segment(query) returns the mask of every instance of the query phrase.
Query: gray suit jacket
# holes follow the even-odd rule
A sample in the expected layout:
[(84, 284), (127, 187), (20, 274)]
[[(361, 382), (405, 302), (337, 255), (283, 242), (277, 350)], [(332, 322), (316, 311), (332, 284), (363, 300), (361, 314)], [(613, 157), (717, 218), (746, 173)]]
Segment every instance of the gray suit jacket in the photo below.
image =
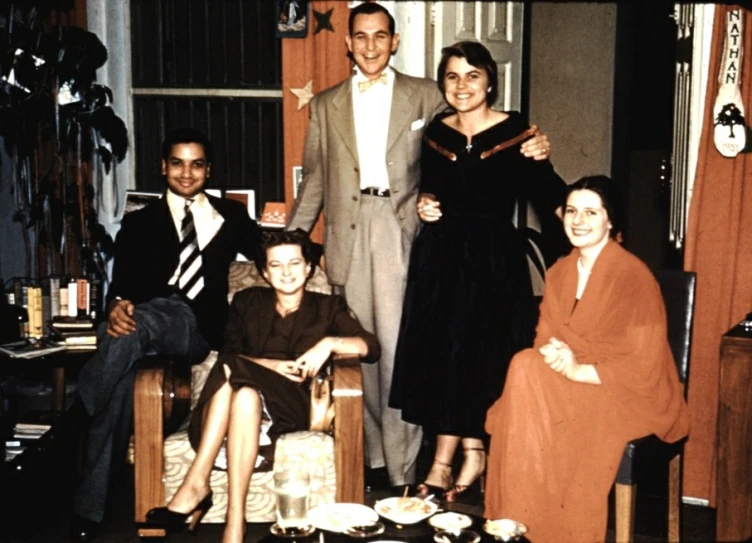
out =
[[(344, 286), (349, 271), (360, 204), (360, 178), (351, 89), (351, 78), (316, 95), (310, 103), (311, 117), (306, 139), (303, 166), (303, 180), (287, 229), (301, 228), (307, 231), (311, 229), (322, 209), (325, 214), (325, 234), (324, 245), (327, 273), (332, 284)], [(420, 176), (420, 151), (423, 132), (435, 114), (447, 107), (435, 81), (412, 77), (395, 71), (395, 76), (385, 159), (389, 176), (392, 209), (408, 239), (414, 239), (419, 222), (416, 209), (416, 199)]]

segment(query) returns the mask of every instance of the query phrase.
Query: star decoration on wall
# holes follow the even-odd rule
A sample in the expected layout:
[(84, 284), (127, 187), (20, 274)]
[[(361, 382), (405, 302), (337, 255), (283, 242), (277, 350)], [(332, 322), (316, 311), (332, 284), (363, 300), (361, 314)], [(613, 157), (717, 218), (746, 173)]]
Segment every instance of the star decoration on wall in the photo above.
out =
[(328, 30), (334, 32), (331, 22), (331, 18), (334, 8), (330, 8), (327, 12), (323, 13), (313, 10), (316, 21), (316, 27), (313, 35), (318, 34), (321, 30)]
[(301, 109), (310, 102), (314, 95), (312, 91), (312, 80), (309, 80), (307, 84), (303, 88), (299, 88), (295, 89), (291, 88), (290, 90), (294, 95), (298, 97), (298, 101), (297, 110)]

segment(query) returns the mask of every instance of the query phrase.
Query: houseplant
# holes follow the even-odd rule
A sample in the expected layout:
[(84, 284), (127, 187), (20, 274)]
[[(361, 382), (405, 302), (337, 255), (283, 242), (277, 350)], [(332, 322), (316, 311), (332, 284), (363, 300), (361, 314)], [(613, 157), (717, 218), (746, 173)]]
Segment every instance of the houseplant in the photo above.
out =
[(96, 82), (96, 71), (107, 61), (107, 50), (96, 35), (78, 27), (58, 23), (73, 6), (71, 0), (0, 2), (0, 43), (4, 43), (4, 50), (0, 51), (0, 131), (12, 168), (9, 190), (15, 201), (14, 219), (23, 224), (27, 276), (96, 274), (105, 277), (103, 263), (112, 242), (96, 219), (96, 195), (101, 194), (106, 172), (110, 171), (114, 162), (122, 161), (127, 151), (127, 128), (111, 107), (112, 94), (109, 88)]

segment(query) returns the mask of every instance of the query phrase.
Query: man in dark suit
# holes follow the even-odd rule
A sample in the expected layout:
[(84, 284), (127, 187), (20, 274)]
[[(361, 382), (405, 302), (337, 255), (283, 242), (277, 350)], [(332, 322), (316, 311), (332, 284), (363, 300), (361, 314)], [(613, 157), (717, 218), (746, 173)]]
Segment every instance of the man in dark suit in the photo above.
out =
[[(364, 387), (366, 458), (369, 468), (386, 468), (391, 486), (401, 494), (405, 484), (415, 483), (417, 458), (421, 444), (421, 428), (403, 421), (399, 410), (388, 407), (395, 350), (398, 336), (410, 249), (419, 225), (416, 204), (420, 174), (421, 138), (427, 125), (446, 105), (435, 81), (405, 75), (387, 66), (391, 55), (396, 51), (399, 41), (393, 16), (378, 3), (366, 2), (351, 9), (346, 44), (356, 67), (352, 77), (316, 95), (310, 103), (311, 118), (307, 134), (303, 164), (303, 181), (287, 228), (310, 230), (323, 208), (325, 215), (325, 255), (327, 276), (366, 329), (377, 334), (382, 350), (378, 364), (363, 365)], [(537, 159), (546, 158), (550, 147), (545, 136), (539, 135), (524, 144), (522, 153)]]
[(210, 142), (202, 133), (192, 129), (179, 129), (169, 133), (162, 146), (162, 172), (168, 185), (163, 198), (125, 217), (116, 239), (113, 276), (108, 296), (108, 318), (98, 329), (98, 351), (81, 370), (79, 378), (79, 396), (92, 421), (88, 436), (83, 479), (74, 499), (74, 514), (71, 524), (71, 538), (76, 541), (91, 541), (97, 534), (103, 517), (111, 469), (123, 463), (132, 421), (134, 381), (137, 361), (147, 354), (167, 354), (184, 364), (194, 364), (203, 360), (210, 349), (219, 347), (228, 311), (228, 275), (230, 263), (241, 253), (252, 259), (260, 238), (260, 230), (241, 203), (209, 196), (204, 191), (205, 182), (210, 175), (213, 150)]

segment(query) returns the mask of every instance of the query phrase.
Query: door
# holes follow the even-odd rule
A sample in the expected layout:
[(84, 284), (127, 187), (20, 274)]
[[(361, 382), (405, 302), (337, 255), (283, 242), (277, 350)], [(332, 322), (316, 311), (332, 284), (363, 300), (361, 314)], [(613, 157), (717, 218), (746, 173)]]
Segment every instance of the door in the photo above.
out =
[(430, 73), (434, 78), (441, 54), (441, 48), (463, 40), (478, 41), (488, 48), (498, 66), (498, 82), (499, 96), (495, 105), (498, 109), (519, 111), (521, 104), (522, 72), (523, 4), (519, 2), (449, 1), (432, 2), (432, 30), (429, 34), (429, 43), (427, 49), (431, 53), (428, 65)]

